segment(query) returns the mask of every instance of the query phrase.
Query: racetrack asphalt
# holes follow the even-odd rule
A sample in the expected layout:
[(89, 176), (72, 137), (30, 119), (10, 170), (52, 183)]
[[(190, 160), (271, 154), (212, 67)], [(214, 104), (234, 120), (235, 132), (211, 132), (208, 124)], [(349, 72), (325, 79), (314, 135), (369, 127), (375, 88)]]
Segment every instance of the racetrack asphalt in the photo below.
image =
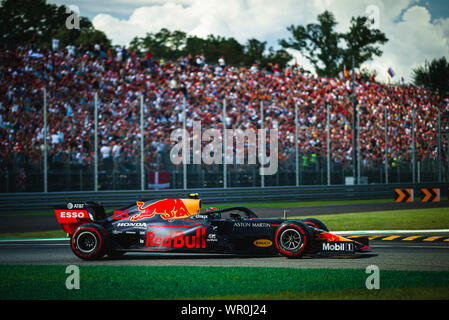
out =
[[(175, 265), (192, 266), (212, 266), (233, 267), (237, 266), (256, 267), (307, 268), (339, 268), (364, 269), (370, 265), (376, 265), (382, 270), (449, 270), (449, 242), (418, 242), (396, 241), (379, 241), (373, 240), (370, 244), (372, 252), (361, 256), (332, 258), (315, 256), (302, 258), (298, 260), (281, 257), (264, 257), (206, 254), (141, 253), (128, 253), (120, 259), (105, 258), (97, 261), (84, 261), (79, 259), (72, 253), (67, 239), (47, 241), (0, 241), (0, 264), (37, 264), (90, 265), (134, 265), (157, 266)], [(288, 216), (306, 216), (324, 214), (330, 214), (392, 210), (400, 210), (441, 207), (449, 207), (449, 202), (431, 203), (392, 203), (356, 204), (275, 208), (253, 208), (257, 215), (261, 217), (282, 217), (286, 209)], [(19, 215), (0, 217), (0, 233), (54, 230), (61, 228), (54, 215), (32, 216)]]
[(37, 264), (52, 265), (56, 264), (81, 266), (85, 265), (138, 266), (195, 266), (242, 267), (304, 268), (357, 269), (365, 269), (372, 264), (383, 270), (416, 270), (449, 271), (449, 243), (432, 243), (376, 242), (371, 243), (372, 252), (364, 255), (351, 257), (332, 257), (306, 256), (300, 259), (289, 259), (277, 256), (273, 257), (211, 254), (186, 254), (164, 253), (128, 253), (119, 259), (111, 259), (107, 257), (94, 261), (85, 261), (78, 258), (73, 254), (67, 240), (59, 240), (55, 241), (22, 241), (0, 242), (0, 264)]
[[(330, 214), (356, 213), (392, 210), (405, 210), (444, 207), (449, 207), (449, 201), (444, 201), (437, 203), (423, 203), (419, 202), (409, 203), (397, 203), (393, 202), (379, 203), (346, 204), (319, 206), (288, 207), (266, 208), (255, 208), (251, 209), (261, 218), (270, 218), (283, 217), (285, 210), (287, 217), (298, 216), (308, 216)], [(57, 230), (61, 228), (57, 220), (55, 215), (51, 213), (47, 215), (0, 215), (0, 233), (14, 233), (29, 232)]]

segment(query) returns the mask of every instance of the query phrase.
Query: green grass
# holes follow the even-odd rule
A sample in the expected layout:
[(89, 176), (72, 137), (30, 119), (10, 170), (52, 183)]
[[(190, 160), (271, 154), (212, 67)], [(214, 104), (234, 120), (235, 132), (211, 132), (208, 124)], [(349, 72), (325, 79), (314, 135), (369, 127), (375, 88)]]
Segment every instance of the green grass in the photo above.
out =
[(314, 291), (306, 292), (289, 292), (289, 291), (278, 294), (260, 294), (252, 295), (220, 296), (203, 298), (209, 300), (449, 300), (449, 287), (421, 287), (419, 288), (390, 288), (377, 290), (357, 289), (344, 289), (337, 292), (333, 291), (319, 292)]
[[(268, 208), (291, 207), (320, 206), (333, 205), (356, 204), (366, 204), (379, 203), (392, 202), (392, 199), (372, 199), (368, 200), (345, 200), (323, 201), (301, 201), (279, 202), (260, 202), (238, 203), (224, 203), (226, 204), (221, 203), (217, 204), (203, 203), (203, 208), (211, 207), (215, 207), (220, 209), (235, 206), (244, 206), (250, 208)], [(23, 212), (19, 212), (1, 213), (1, 216), (31, 216), (54, 215), (54, 210), (44, 210), (46, 211)], [(112, 212), (112, 208), (105, 211), (108, 212)]]
[[(449, 228), (449, 208), (434, 208), (430, 209), (397, 210), (387, 211), (370, 212), (358, 213), (340, 214), (324, 215), (315, 215), (314, 217), (323, 221), (328, 226), (329, 230), (337, 230), (341, 231), (346, 230), (398, 230), (441, 229), (445, 229)], [(296, 217), (299, 218), (306, 218), (304, 217)]]
[(413, 297), (421, 299), (449, 299), (449, 271), (402, 271), (380, 270), (380, 290), (367, 290), (365, 284), (368, 275), (363, 269), (309, 269), (236, 267), (232, 268), (216, 267), (154, 266), (80, 266), (80, 290), (68, 290), (65, 285), (67, 277), (66, 266), (22, 265), (1, 265), (0, 270), (0, 299), (173, 299), (303, 299), (409, 299)]
[[(321, 220), (328, 226), (329, 230), (339, 231), (364, 230), (396, 230), (447, 229), (449, 228), (449, 208), (434, 208), (430, 209), (424, 209), (402, 210), (385, 211), (327, 215), (318, 215), (310, 216)], [(0, 239), (29, 238), (53, 238), (66, 237), (66, 233), (62, 230), (52, 230), (54, 231), (21, 233), (8, 233), (0, 234)], [(295, 217), (302, 219), (306, 217)]]
[(210, 207), (215, 207), (219, 209), (235, 206), (244, 206), (250, 208), (271, 208), (294, 207), (322, 206), (333, 205), (358, 204), (368, 204), (381, 203), (392, 202), (392, 199), (369, 199), (367, 200), (343, 200), (321, 201), (298, 201), (276, 202), (266, 202), (268, 203), (260, 202), (239, 203), (213, 204), (203, 203), (203, 208)]
[(56, 230), (44, 231), (29, 232), (17, 233), (4, 233), (0, 234), (0, 240), (17, 239), (23, 239), (44, 238), (62, 238), (67, 237), (67, 233), (61, 229)]

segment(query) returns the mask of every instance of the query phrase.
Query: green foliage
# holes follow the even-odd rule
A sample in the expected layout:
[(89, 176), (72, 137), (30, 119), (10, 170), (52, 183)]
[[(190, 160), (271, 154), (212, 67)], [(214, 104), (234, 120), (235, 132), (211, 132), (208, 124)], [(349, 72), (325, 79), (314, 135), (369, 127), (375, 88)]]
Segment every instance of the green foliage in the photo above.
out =
[(81, 44), (88, 45), (95, 43), (102, 43), (106, 45), (110, 45), (110, 41), (103, 32), (95, 29), (90, 21), (85, 17), (79, 17), (79, 29), (74, 28), (70, 29), (66, 27), (66, 21), (73, 13), (67, 9), (64, 5), (58, 6), (54, 4), (47, 4), (45, 0), (3, 0), (0, 7), (0, 38), (3, 44), (33, 43), (39, 46), (51, 46), (51, 42), (53, 38), (59, 39), (61, 46), (72, 44), (77, 45)]
[(254, 38), (252, 38), (247, 40), (247, 42), (245, 46), (245, 59), (244, 61), (245, 65), (249, 66), (255, 63), (261, 62), (264, 58), (264, 54), (267, 42), (266, 41), (262, 42)]
[(424, 65), (413, 69), (413, 83), (417, 86), (436, 92), (443, 96), (449, 96), (449, 62), (443, 57), (439, 59), (434, 59), (429, 63), (427, 60)]
[(177, 30), (173, 31), (163, 28), (159, 32), (153, 33), (148, 33), (143, 37), (135, 37), (130, 43), (130, 49), (135, 50), (138, 54), (142, 55), (149, 50), (154, 58), (160, 58), (171, 59), (173, 60), (190, 55), (193, 57), (202, 55), (207, 63), (216, 64), (222, 56), (227, 64), (238, 66), (245, 66), (249, 67), (256, 63), (264, 67), (269, 63), (278, 64), (281, 69), (293, 58), (286, 50), (282, 49), (276, 51), (270, 48), (266, 54), (266, 43), (253, 38), (249, 39), (244, 46), (232, 37), (227, 38), (219, 35), (210, 34), (205, 39), (195, 36), (187, 35), (185, 32)]
[(352, 57), (354, 57), (354, 65), (357, 69), (362, 64), (375, 56), (379, 56), (383, 53), (377, 45), (386, 43), (388, 40), (385, 35), (380, 30), (369, 28), (366, 17), (352, 17), (350, 27), (348, 33), (340, 33), (336, 31), (337, 22), (333, 14), (327, 10), (317, 16), (318, 23), (312, 23), (305, 26), (300, 26), (291, 25), (286, 29), (291, 33), (291, 37), (286, 40), (281, 38), (278, 43), (285, 48), (291, 48), (300, 51), (313, 65), (316, 71), (319, 75), (330, 76), (335, 76), (342, 71), (344, 66), (348, 67), (352, 66)]
[(358, 18), (351, 17), (351, 25), (348, 32), (340, 36), (345, 40), (347, 47), (348, 48), (342, 51), (342, 63), (340, 66), (340, 71), (343, 65), (348, 67), (352, 66), (352, 57), (354, 57), (354, 65), (357, 69), (365, 62), (371, 60), (375, 56), (381, 56), (383, 52), (379, 48), (378, 44), (385, 44), (388, 40), (383, 32), (377, 29), (371, 29), (368, 24), (368, 17), (356, 17)]
[(269, 64), (275, 65), (277, 64), (279, 66), (280, 70), (284, 69), (289, 61), (293, 58), (286, 50), (282, 49), (276, 50), (276, 51), (271, 47), (270, 47), (268, 55), (262, 58), (262, 67), (266, 67)]

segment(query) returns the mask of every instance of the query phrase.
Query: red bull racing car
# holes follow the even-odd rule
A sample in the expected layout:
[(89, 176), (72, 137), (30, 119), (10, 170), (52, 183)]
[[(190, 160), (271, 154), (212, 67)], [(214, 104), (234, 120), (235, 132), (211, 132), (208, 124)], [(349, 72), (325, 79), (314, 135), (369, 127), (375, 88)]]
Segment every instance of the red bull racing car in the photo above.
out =
[(222, 209), (210, 208), (201, 212), (202, 202), (195, 193), (187, 199), (165, 199), (157, 201), (136, 202), (131, 205), (107, 214), (100, 204), (94, 202), (68, 203), (65, 207), (54, 208), (57, 218), (62, 227), (70, 236), (70, 246), (75, 255), (84, 260), (98, 259), (104, 256), (119, 257), (127, 252), (182, 252), (205, 253), (236, 253), (266, 255), (282, 255), (288, 258), (298, 258), (306, 254), (352, 254), (369, 251), (368, 240), (359, 238), (355, 241), (330, 233), (324, 223), (316, 219), (302, 219), (260, 218), (251, 210), (245, 207), (233, 207)]

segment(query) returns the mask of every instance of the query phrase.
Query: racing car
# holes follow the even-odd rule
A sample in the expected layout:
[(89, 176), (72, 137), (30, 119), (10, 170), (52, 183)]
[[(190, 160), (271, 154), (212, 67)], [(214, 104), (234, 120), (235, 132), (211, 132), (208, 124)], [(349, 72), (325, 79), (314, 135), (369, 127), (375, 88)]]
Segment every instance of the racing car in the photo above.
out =
[(94, 201), (80, 202), (69, 202), (65, 206), (55, 208), (55, 214), (64, 231), (70, 236), (70, 246), (74, 254), (81, 259), (89, 260), (98, 259), (106, 255), (117, 258), (128, 252), (172, 252), (249, 254), (266, 255), (281, 255), (291, 259), (313, 254), (338, 254), (351, 255), (369, 251), (368, 239), (357, 238), (357, 242), (331, 233), (323, 222), (315, 218), (299, 219), (273, 218), (259, 218), (251, 209), (242, 206), (230, 207), (223, 209), (211, 208), (201, 211), (202, 203), (197, 194), (191, 194), (185, 199), (176, 199), (170, 198), (158, 200), (138, 201), (126, 207), (107, 213), (102, 205)]

